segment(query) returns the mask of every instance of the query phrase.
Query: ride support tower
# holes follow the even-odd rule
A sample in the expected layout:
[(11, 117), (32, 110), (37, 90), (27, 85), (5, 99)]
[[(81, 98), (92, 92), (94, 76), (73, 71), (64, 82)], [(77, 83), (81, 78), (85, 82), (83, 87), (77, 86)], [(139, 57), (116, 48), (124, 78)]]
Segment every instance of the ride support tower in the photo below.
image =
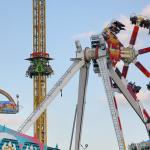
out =
[[(27, 76), (33, 79), (33, 87), (34, 105), (34, 109), (35, 111), (38, 107), (43, 101), (46, 95), (47, 89), (46, 90), (47, 78), (54, 72), (49, 64), (49, 60), (52, 60), (46, 50), (46, 0), (34, 0), (32, 1), (33, 3), (33, 52), (34, 53), (30, 54), (30, 58), (27, 59), (25, 59), (30, 61), (30, 65), (26, 73)], [(34, 136), (38, 138), (40, 141), (41, 142), (46, 144), (47, 142), (47, 114), (46, 109), (40, 116), (34, 124)]]

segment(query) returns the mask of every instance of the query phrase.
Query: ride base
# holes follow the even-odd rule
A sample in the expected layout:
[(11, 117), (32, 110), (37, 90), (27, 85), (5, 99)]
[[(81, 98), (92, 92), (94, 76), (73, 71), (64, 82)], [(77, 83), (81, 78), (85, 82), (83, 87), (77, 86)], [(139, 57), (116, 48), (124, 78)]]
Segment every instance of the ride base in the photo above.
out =
[(14, 150), (61, 150), (57, 148), (57, 145), (56, 148), (49, 147), (45, 144), (41, 143), (40, 142), (36, 137), (32, 137), (18, 132), (14, 130), (8, 128), (4, 126), (0, 125), (0, 150), (11, 150), (9, 149)]
[(129, 150), (150, 150), (150, 140), (146, 141), (145, 141), (138, 143), (133, 143), (129, 145)]

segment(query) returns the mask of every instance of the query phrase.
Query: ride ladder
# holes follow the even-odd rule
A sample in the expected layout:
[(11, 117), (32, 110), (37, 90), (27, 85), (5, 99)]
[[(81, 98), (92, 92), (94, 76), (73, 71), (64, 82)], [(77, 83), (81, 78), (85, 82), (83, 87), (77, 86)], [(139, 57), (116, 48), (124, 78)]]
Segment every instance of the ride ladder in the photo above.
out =
[(109, 106), (110, 111), (112, 118), (113, 124), (114, 126), (117, 139), (119, 148), (119, 150), (126, 150), (126, 148), (124, 140), (123, 133), (121, 129), (121, 124), (119, 119), (119, 115), (117, 109), (115, 107), (114, 96), (115, 96), (111, 85), (111, 81), (108, 70), (107, 64), (107, 60), (106, 55), (101, 57), (97, 60), (97, 61), (99, 65), (100, 73), (100, 74), (102, 78), (105, 89), (106, 94)]

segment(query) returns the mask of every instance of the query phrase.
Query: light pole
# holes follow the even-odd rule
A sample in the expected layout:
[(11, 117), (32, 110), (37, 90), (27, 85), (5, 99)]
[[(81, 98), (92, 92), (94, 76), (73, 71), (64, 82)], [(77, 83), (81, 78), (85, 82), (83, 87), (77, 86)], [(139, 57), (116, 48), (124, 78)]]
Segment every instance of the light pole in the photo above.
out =
[(88, 145), (89, 144), (85, 144), (85, 146), (81, 145), (82, 149), (85, 150), (87, 149)]

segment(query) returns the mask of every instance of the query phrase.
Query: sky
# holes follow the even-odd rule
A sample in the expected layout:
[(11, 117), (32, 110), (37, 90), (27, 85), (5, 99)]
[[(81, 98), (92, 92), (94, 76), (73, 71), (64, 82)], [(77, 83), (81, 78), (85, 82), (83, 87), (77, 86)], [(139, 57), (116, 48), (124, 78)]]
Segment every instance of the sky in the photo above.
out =
[[(81, 41), (82, 47), (90, 47), (90, 35), (96, 33), (101, 33), (104, 27), (113, 20), (119, 20), (126, 25), (127, 30), (118, 35), (123, 44), (127, 45), (133, 28), (129, 21), (129, 17), (133, 13), (150, 17), (150, 3), (146, 0), (113, 0), (107, 0), (103, 1), (97, 0), (75, 0), (77, 1), (65, 0), (61, 1), (55, 0), (47, 0), (47, 50), (54, 59), (51, 63), (54, 71), (54, 75), (48, 79), (47, 91), (49, 91), (57, 81), (65, 72), (71, 64), (70, 58), (75, 57), (75, 50), (76, 52), (74, 41), (78, 39)], [(5, 90), (14, 97), (18, 93), (20, 96), (20, 112), (15, 115), (6, 115), (0, 114), (1, 124), (6, 124), (6, 126), (16, 130), (32, 111), (33, 109), (33, 80), (25, 77), (25, 73), (29, 65), (29, 62), (25, 60), (32, 52), (32, 0), (6, 0), (1, 2), (0, 7), (0, 65), (1, 69), (0, 76), (0, 88)], [(87, 93), (87, 97), (81, 144), (83, 145), (87, 144), (89, 145), (88, 150), (99, 149), (99, 148), (117, 150), (117, 143), (105, 93), (101, 78), (94, 74), (93, 69), (91, 64)], [(78, 80), (79, 74), (77, 73), (63, 90), (62, 97), (59, 95), (47, 109), (48, 117), (48, 145), (53, 146), (57, 143), (62, 150), (69, 149), (69, 145), (73, 121), (74, 113), (77, 101), (78, 89)], [(118, 98), (119, 111), (123, 129), (126, 145), (127, 145), (133, 142), (140, 142), (148, 139), (148, 137), (144, 126), (141, 121), (123, 97), (117, 94)], [(142, 89), (139, 95), (141, 101), (150, 114), (150, 93), (146, 88), (146, 84), (150, 81), (132, 64), (129, 71), (128, 80), (133, 81), (142, 86)], [(137, 49), (149, 46), (150, 40), (150, 36), (148, 36), (148, 31), (141, 30), (135, 47)], [(150, 70), (149, 54), (137, 58)], [(26, 133), (32, 135), (32, 128)], [(3, 101), (6, 98), (0, 95), (0, 97)], [(123, 66), (120, 62), (119, 67)]]

